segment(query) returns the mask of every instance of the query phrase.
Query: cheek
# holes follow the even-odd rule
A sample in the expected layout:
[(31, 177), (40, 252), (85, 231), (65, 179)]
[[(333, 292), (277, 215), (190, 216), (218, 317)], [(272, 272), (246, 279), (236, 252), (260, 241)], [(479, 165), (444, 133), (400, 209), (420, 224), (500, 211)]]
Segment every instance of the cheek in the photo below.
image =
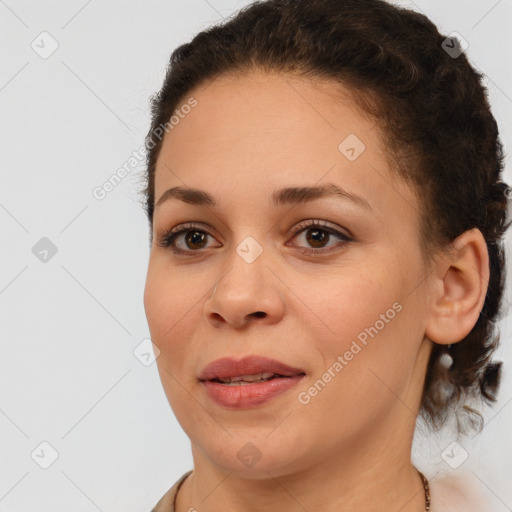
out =
[(190, 286), (190, 277), (182, 277), (175, 269), (171, 272), (160, 264), (154, 262), (149, 268), (144, 291), (144, 306), (148, 324), (153, 342), (163, 351), (171, 345), (175, 348), (179, 348), (179, 340), (186, 340), (185, 330), (192, 328), (195, 323), (192, 317), (201, 313), (200, 304), (201, 296), (206, 292), (206, 288), (202, 291), (197, 287)]
[[(343, 280), (343, 288), (333, 285), (326, 295), (330, 299), (322, 319), (330, 328), (326, 335), (315, 339), (315, 349), (321, 355), (322, 363), (314, 369), (314, 375), (302, 389), (301, 402), (305, 408), (310, 408), (312, 416), (322, 417), (322, 411), (329, 410), (334, 424), (351, 430), (353, 425), (371, 424), (383, 417), (396, 402), (398, 396), (404, 396), (411, 381), (419, 346), (422, 340), (422, 317), (424, 309), (421, 305), (421, 290), (411, 295), (411, 286), (406, 279), (400, 279), (399, 269), (390, 265), (387, 272), (374, 272), (372, 276), (359, 274)], [(351, 418), (351, 426), (346, 424), (346, 418)], [(408, 274), (402, 269), (402, 275)]]
[(382, 387), (375, 375), (390, 383), (391, 388), (400, 387), (401, 374), (400, 368), (407, 368), (414, 356), (414, 342), (411, 338), (411, 309), (404, 303), (404, 290), (387, 276), (395, 274), (375, 271), (370, 275), (367, 270), (365, 275), (355, 272), (337, 282), (332, 279), (325, 293), (310, 298), (316, 303), (309, 305), (311, 310), (320, 312), (307, 327), (316, 352), (321, 356), (316, 358), (317, 364), (312, 370), (315, 379), (321, 378), (318, 387), (324, 393), (323, 383), (339, 396), (335, 400), (357, 405), (359, 400), (371, 400), (375, 397), (382, 398), (379, 393), (375, 395), (375, 385)]
[[(406, 325), (400, 316), (404, 313), (404, 309), (388, 300), (383, 300), (380, 308), (374, 301), (368, 309), (345, 301), (345, 310), (337, 315), (336, 336), (330, 335), (317, 341), (315, 349), (322, 358), (314, 358), (322, 363), (314, 368), (310, 380), (296, 392), (300, 414), (309, 425), (309, 429), (317, 435), (333, 439), (355, 439), (364, 428), (382, 421), (397, 402), (397, 396), (402, 396), (407, 387), (410, 375), (408, 368), (412, 367), (414, 352), (401, 350), (406, 332)], [(385, 316), (387, 323), (380, 318), (381, 310)], [(325, 421), (327, 410), (329, 419)]]
[(184, 385), (187, 389), (192, 383), (193, 371), (187, 372), (185, 368), (191, 349), (190, 341), (196, 320), (195, 316), (200, 315), (200, 293), (189, 293), (183, 277), (179, 277), (176, 271), (171, 272), (158, 262), (149, 266), (144, 292), (144, 307), (152, 341), (158, 348), (160, 352), (156, 360), (157, 367), (165, 394), (174, 413), (184, 428), (183, 421), (188, 421), (190, 416), (195, 421), (201, 421), (199, 412), (190, 407), (190, 396), (184, 389)]
[(369, 329), (377, 323), (378, 330), (382, 332), (384, 325), (380, 315), (384, 315), (384, 321), (396, 317), (396, 308), (392, 306), (400, 299), (400, 292), (394, 288), (393, 284), (386, 281), (384, 272), (379, 276), (375, 270), (370, 274), (366, 268), (364, 272), (351, 271), (350, 276), (344, 275), (337, 279), (331, 278), (327, 287), (322, 294), (316, 295), (316, 304), (310, 309), (319, 311), (318, 319), (323, 322), (332, 340), (332, 348), (337, 351), (347, 349), (351, 341), (357, 339), (359, 335), (362, 342), (364, 340), (365, 329)]
[(169, 298), (169, 288), (167, 287), (166, 280), (159, 275), (153, 266), (150, 266), (147, 275), (144, 292), (144, 307), (147, 320), (153, 342), (159, 346), (162, 339), (165, 326), (172, 325), (172, 319), (169, 318), (169, 310), (168, 306)]

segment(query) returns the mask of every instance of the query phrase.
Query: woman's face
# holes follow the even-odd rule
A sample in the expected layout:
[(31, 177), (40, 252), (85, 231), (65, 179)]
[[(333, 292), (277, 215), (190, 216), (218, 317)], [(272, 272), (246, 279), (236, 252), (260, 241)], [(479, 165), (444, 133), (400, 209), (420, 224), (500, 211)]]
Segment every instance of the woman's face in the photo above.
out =
[[(166, 198), (154, 211), (154, 237), (143, 300), (152, 340), (161, 352), (156, 360), (164, 390), (180, 425), (191, 440), (196, 468), (199, 461), (256, 478), (282, 475), (341, 457), (347, 459), (363, 443), (370, 450), (380, 450), (384, 440), (389, 449), (409, 451), (430, 348), (424, 336), (427, 311), (428, 280), (420, 248), (419, 202), (411, 188), (395, 178), (388, 165), (376, 125), (357, 111), (341, 87), (283, 75), (251, 74), (242, 79), (223, 76), (192, 92), (197, 104), (166, 134), (156, 168), (155, 201), (171, 188), (198, 189), (214, 198), (216, 205), (182, 201), (178, 196)], [(249, 355), (266, 356), (303, 371), (288, 390), (263, 401), (250, 403), (237, 401), (245, 386), (218, 384), (229, 395), (230, 405), (215, 401), (198, 378), (205, 365), (225, 356), (238, 360)], [(279, 190), (306, 187), (337, 187), (344, 192), (314, 196)], [(180, 254), (157, 244), (171, 228), (188, 229), (173, 240)]]

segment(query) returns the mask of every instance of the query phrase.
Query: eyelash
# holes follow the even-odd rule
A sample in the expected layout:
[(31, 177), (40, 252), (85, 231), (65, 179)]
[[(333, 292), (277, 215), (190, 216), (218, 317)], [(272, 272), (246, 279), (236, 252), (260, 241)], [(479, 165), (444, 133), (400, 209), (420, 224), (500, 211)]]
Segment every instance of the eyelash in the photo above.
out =
[[(173, 253), (182, 255), (201, 252), (201, 250), (184, 250), (176, 248), (175, 239), (179, 236), (190, 231), (197, 231), (211, 236), (206, 230), (202, 229), (202, 226), (194, 223), (181, 224), (162, 234), (155, 243), (160, 247), (169, 248)], [(303, 221), (298, 226), (291, 230), (291, 234), (295, 236), (302, 232), (310, 228), (317, 227), (320, 231), (324, 231), (339, 238), (342, 246), (353, 240), (336, 229), (327, 227), (326, 221), (314, 220), (312, 221)], [(308, 255), (315, 254), (322, 254), (329, 253), (340, 248), (340, 244), (336, 244), (335, 246), (328, 249), (310, 249), (300, 251)]]

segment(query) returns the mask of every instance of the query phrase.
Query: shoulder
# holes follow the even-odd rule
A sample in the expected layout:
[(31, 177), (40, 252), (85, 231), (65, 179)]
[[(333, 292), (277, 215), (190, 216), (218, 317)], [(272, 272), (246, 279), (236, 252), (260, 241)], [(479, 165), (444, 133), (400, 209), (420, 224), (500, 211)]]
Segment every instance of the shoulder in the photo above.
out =
[(175, 512), (175, 501), (177, 493), (181, 485), (187, 477), (189, 475), (192, 473), (192, 469), (181, 476), (174, 484), (162, 497), (150, 512)]
[(431, 510), (437, 512), (489, 512), (489, 504), (487, 503), (483, 494), (475, 484), (474, 477), (468, 473), (463, 474), (438, 476), (429, 479), (431, 499)]

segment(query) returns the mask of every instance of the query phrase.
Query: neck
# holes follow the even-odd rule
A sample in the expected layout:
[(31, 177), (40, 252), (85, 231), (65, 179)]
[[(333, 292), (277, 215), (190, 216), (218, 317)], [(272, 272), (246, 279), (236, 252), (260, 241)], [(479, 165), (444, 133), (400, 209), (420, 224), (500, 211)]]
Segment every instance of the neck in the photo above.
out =
[[(360, 436), (343, 447), (334, 447), (321, 463), (307, 466), (297, 471), (280, 474), (277, 468), (268, 468), (267, 477), (253, 478), (217, 467), (193, 444), (194, 471), (183, 483), (176, 501), (176, 512), (186, 512), (193, 509), (203, 512), (212, 512), (220, 510), (236, 510), (240, 512), (262, 512), (279, 510), (285, 512), (320, 510), (324, 512), (352, 512), (359, 509), (368, 512), (380, 512), (384, 510), (406, 512), (425, 512), (425, 493), (422, 480), (410, 460), (414, 423), (409, 419), (408, 429), (403, 425), (386, 428), (381, 424), (378, 432), (364, 437)], [(403, 436), (397, 436), (396, 432), (401, 432)], [(404, 438), (406, 431), (411, 435)]]

